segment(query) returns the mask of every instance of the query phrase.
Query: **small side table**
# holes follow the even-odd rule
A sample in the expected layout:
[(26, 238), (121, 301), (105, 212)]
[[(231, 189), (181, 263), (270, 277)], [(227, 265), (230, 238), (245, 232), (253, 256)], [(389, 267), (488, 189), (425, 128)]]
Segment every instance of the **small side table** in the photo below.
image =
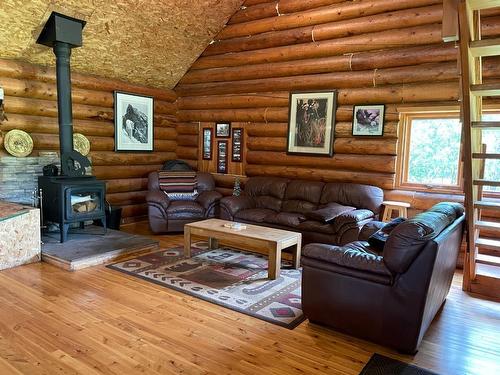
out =
[(406, 202), (390, 201), (384, 201), (381, 203), (385, 206), (382, 221), (384, 222), (388, 222), (392, 220), (392, 216), (393, 212), (394, 211), (398, 212), (398, 217), (402, 217), (407, 218), (408, 216), (407, 209), (411, 206), (410, 204)]

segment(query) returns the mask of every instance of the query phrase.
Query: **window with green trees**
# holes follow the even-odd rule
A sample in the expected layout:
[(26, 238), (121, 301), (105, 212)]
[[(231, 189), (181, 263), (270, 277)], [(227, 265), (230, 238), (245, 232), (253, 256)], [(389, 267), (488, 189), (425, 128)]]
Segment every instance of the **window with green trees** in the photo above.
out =
[[(442, 190), (447, 191), (461, 189), (461, 125), (458, 111), (426, 113), (419, 112), (402, 114), (401, 122), (402, 128), (400, 149), (398, 155), (398, 186), (421, 190)], [(482, 143), (486, 145), (486, 153), (500, 154), (500, 132), (493, 130), (482, 130)], [(500, 159), (485, 159), (484, 180), (500, 181)], [(500, 121), (500, 112), (490, 110), (485, 112), (482, 117), (483, 121)], [(485, 191), (490, 192), (500, 193), (500, 187), (485, 186)]]
[(408, 166), (408, 176), (407, 181), (411, 183), (446, 186), (458, 186), (461, 131), (461, 125), (458, 119), (452, 118), (422, 119), (414, 119), (411, 124), (410, 144)]
[(399, 186), (423, 190), (456, 190), (461, 188), (461, 164), (460, 160), (461, 144), (461, 124), (456, 112), (449, 113), (429, 113), (407, 114), (402, 118), (403, 129), (402, 136), (402, 145), (400, 149)]

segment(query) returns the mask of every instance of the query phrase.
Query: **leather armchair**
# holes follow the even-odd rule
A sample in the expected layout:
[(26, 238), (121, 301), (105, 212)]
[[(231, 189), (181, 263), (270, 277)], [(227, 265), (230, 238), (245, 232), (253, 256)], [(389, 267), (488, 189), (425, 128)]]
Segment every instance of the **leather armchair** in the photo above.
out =
[(463, 207), (455, 203), (440, 203), (429, 210), (400, 224), (390, 233), (382, 252), (372, 247), (364, 240), (385, 224), (373, 221), (365, 225), (360, 234), (361, 240), (342, 246), (314, 243), (304, 247), (302, 253), (302, 305), (304, 313), (311, 322), (326, 325), (343, 332), (395, 348), (404, 353), (415, 353), (427, 329), (445, 300), (451, 284), (462, 239), (464, 218)]
[(158, 180), (158, 172), (150, 172), (148, 179), (148, 192), (146, 196), (146, 200), (148, 205), (148, 217), (151, 230), (155, 233), (159, 233), (178, 232), (182, 231), (185, 224), (214, 217), (218, 215), (219, 207), (219, 201), (223, 196), (215, 190), (215, 183), (210, 173), (197, 172), (197, 188), (199, 193), (195, 200), (181, 200), (171, 201), (164, 192), (160, 190)]

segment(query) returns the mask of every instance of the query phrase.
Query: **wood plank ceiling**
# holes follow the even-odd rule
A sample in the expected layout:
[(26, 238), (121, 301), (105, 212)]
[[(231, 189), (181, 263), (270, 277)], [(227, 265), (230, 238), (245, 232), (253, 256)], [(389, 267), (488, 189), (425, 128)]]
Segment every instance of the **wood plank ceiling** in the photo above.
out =
[(73, 71), (120, 79), (135, 83), (164, 88), (173, 88), (190, 66), (241, 5), (243, 0), (166, 0), (30, 0), (1, 0), (0, 5), (0, 57), (16, 59), (42, 65), (54, 65), (54, 56), (48, 48), (35, 44), (36, 40), (43, 25), (53, 10), (88, 21), (84, 31), (84, 47), (74, 50), (72, 61)]

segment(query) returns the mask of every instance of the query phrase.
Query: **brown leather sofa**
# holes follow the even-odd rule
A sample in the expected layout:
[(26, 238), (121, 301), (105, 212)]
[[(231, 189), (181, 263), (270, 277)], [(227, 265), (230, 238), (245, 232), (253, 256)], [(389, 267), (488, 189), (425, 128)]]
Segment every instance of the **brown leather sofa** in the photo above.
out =
[(341, 247), (322, 244), (310, 244), (304, 247), (301, 260), (303, 268), (302, 289), (302, 305), (304, 313), (311, 322), (330, 326), (337, 330), (409, 353), (415, 353), (427, 329), (444, 302), (450, 288), (462, 239), (464, 218), (464, 208), (456, 203), (440, 203), (429, 210), (396, 226), (389, 235), (381, 253), (364, 241), (385, 223), (371, 222), (361, 231), (360, 240)]
[(199, 172), (197, 174), (197, 188), (199, 194), (195, 200), (184, 200), (170, 201), (164, 192), (159, 189), (158, 172), (150, 172), (148, 179), (148, 192), (146, 196), (150, 228), (155, 233), (178, 232), (182, 231), (185, 224), (217, 216), (219, 200), (222, 196), (219, 192), (215, 191), (215, 183), (211, 174)]
[(363, 225), (377, 217), (383, 200), (383, 191), (377, 187), (365, 185), (345, 183), (327, 183), (316, 181), (292, 180), (284, 178), (270, 177), (251, 177), (245, 184), (244, 194), (240, 196), (223, 197), (220, 202), (222, 219), (267, 226), (301, 232), (303, 236), (303, 243), (318, 242), (342, 245), (356, 240)]

